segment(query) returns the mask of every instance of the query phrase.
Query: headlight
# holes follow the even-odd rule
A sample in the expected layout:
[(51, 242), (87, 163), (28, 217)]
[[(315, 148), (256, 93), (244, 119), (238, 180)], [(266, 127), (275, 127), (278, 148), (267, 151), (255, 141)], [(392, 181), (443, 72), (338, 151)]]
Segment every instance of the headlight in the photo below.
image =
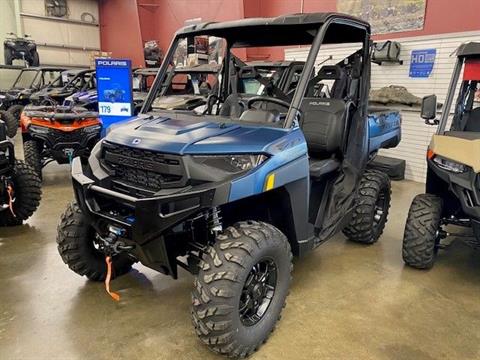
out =
[(269, 158), (264, 155), (231, 155), (217, 155), (197, 156), (193, 156), (193, 158), (197, 163), (215, 168), (231, 173), (237, 173), (247, 171), (256, 167)]
[(94, 126), (89, 126), (84, 128), (84, 132), (87, 133), (93, 133), (101, 131), (101, 126), (99, 125), (92, 125)]
[(433, 162), (439, 167), (445, 170), (455, 173), (462, 173), (467, 171), (467, 166), (450, 160), (448, 160), (440, 156), (436, 156), (433, 158)]
[(4, 99), (7, 97), (4, 95), (0, 95), (0, 99)]
[(29, 128), (29, 132), (30, 131), (34, 133), (41, 134), (46, 134), (50, 132), (49, 128), (33, 125), (32, 124)]

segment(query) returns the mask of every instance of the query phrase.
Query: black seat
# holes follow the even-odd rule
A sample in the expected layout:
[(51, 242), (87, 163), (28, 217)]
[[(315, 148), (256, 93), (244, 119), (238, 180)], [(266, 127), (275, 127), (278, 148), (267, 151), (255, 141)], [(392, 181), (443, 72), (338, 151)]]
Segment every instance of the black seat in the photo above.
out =
[(478, 107), (474, 109), (465, 114), (464, 116), (468, 116), (467, 117), (465, 128), (465, 131), (474, 132), (480, 132), (480, 107)]
[(304, 98), (301, 106), (302, 114), (300, 125), (303, 131), (307, 144), (310, 156), (310, 174), (312, 178), (317, 178), (326, 173), (333, 171), (339, 167), (340, 163), (335, 158), (342, 148), (343, 136), (345, 125), (345, 120), (346, 105), (343, 100), (333, 99)]
[(245, 106), (244, 106), (240, 96), (239, 95), (235, 93), (236, 94), (230, 94), (225, 100), (221, 107), (219, 115), (228, 117), (239, 118), (242, 113), (245, 109)]
[(315, 87), (320, 81), (325, 80), (335, 80), (332, 86), (330, 93), (330, 97), (334, 99), (342, 99), (346, 97), (347, 91), (347, 87), (348, 77), (345, 69), (338, 65), (325, 65), (321, 67), (316, 76), (311, 79), (310, 80), (307, 86), (306, 97), (313, 97), (315, 93)]

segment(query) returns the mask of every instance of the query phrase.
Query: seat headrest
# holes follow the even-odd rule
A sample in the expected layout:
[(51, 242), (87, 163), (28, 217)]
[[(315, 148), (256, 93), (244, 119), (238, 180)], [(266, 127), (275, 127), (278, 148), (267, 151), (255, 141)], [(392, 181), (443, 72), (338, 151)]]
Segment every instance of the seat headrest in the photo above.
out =
[(255, 67), (249, 66), (245, 66), (239, 69), (238, 76), (240, 79), (254, 79), (258, 77), (258, 72)]
[(318, 72), (317, 77), (326, 80), (336, 80), (341, 79), (344, 73), (344, 70), (338, 65), (323, 65)]

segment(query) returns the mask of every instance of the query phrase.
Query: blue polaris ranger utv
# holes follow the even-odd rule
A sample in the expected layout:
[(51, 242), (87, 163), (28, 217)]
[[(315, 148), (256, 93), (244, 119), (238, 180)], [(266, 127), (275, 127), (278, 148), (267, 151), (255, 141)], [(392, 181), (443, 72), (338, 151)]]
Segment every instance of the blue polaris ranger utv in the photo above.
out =
[[(373, 149), (369, 149), (368, 100), (370, 81), (370, 25), (356, 18), (336, 13), (314, 13), (191, 25), (178, 31), (138, 117), (112, 129), (94, 148), (88, 161), (76, 157), (71, 165), (76, 202), (68, 206), (58, 228), (58, 250), (65, 263), (75, 272), (96, 281), (106, 280), (107, 292), (110, 278), (125, 274), (137, 260), (146, 266), (176, 278), (179, 265), (195, 276), (192, 298), (192, 320), (199, 338), (215, 352), (233, 357), (245, 357), (259, 348), (273, 330), (285, 303), (291, 280), (292, 256), (303, 256), (342, 230), (350, 240), (367, 244), (376, 243), (386, 224), (390, 200), (389, 178), (381, 172), (365, 171)], [(259, 71), (234, 59), (251, 51), (268, 51), (272, 46), (310, 46), (308, 56), (291, 89), (277, 86), (273, 75), (260, 78), (262, 89), (247, 78), (259, 80)], [(164, 110), (151, 106), (158, 97), (190, 94), (201, 88), (210, 90), (202, 109)], [(323, 44), (341, 44), (356, 43), (358, 50), (334, 65), (316, 65)], [(172, 80), (175, 67), (207, 62), (220, 64), (217, 76)], [(395, 139), (376, 144), (394, 146), (399, 139), (397, 127), (385, 126), (383, 121), (393, 114), (372, 115), (383, 129), (394, 130)], [(208, 54), (197, 53), (194, 44), (208, 42)]]

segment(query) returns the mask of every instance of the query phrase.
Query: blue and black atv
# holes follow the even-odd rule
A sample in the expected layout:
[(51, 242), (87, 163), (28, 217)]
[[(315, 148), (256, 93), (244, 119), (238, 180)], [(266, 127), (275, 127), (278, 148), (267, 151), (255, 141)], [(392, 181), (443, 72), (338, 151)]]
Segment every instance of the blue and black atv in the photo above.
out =
[[(372, 129), (378, 131), (375, 142), (369, 142), (368, 98), (370, 83), (370, 25), (360, 19), (336, 13), (317, 13), (190, 25), (178, 31), (138, 116), (131, 121), (110, 129), (106, 137), (95, 146), (88, 160), (75, 158), (71, 164), (76, 201), (68, 206), (58, 228), (58, 250), (65, 263), (75, 272), (95, 281), (106, 281), (107, 291), (117, 300), (119, 295), (110, 292), (109, 279), (127, 273), (135, 261), (177, 279), (178, 266), (195, 275), (192, 297), (192, 319), (199, 338), (215, 352), (233, 357), (245, 357), (258, 349), (272, 332), (284, 306), (291, 282), (292, 256), (303, 256), (342, 230), (350, 240), (366, 244), (376, 243), (384, 228), (390, 204), (390, 181), (384, 173), (366, 170), (371, 155), (382, 146), (396, 146), (400, 138), (398, 113), (370, 113)], [(217, 44), (207, 59), (220, 65), (217, 76), (209, 75), (205, 80), (211, 90), (202, 109), (164, 110), (151, 106), (158, 97), (190, 94), (197, 85), (170, 86), (177, 61), (183, 60), (185, 48), (189, 63), (202, 60), (187, 44), (194, 43), (196, 37), (208, 38), (209, 44)], [(259, 86), (252, 81), (243, 82), (250, 90), (254, 85), (257, 91), (242, 91), (242, 78), (260, 79), (258, 72), (238, 62), (232, 54), (233, 50), (293, 45), (311, 46), (307, 59), (289, 90), (277, 85), (272, 76), (262, 76)], [(323, 44), (356, 43), (359, 49), (335, 65), (315, 65)]]

